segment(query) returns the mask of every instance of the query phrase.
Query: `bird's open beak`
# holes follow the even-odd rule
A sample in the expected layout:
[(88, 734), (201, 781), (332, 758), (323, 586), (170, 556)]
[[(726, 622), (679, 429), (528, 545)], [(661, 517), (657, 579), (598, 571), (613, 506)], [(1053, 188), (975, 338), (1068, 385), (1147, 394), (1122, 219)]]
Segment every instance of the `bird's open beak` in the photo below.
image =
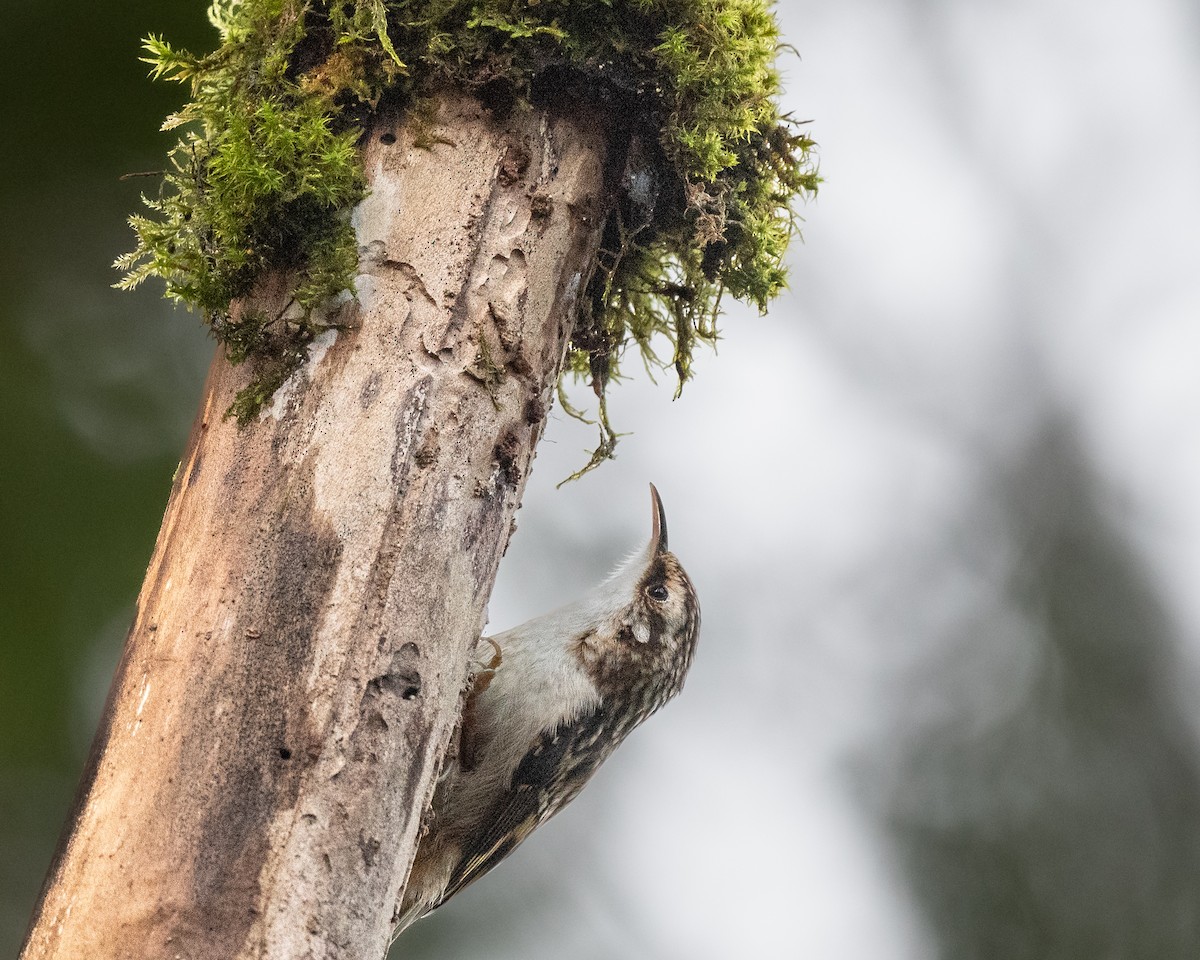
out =
[(651, 554), (668, 551), (668, 536), (665, 512), (661, 498), (655, 486), (651, 482), (650, 487), (652, 502), (652, 523)]

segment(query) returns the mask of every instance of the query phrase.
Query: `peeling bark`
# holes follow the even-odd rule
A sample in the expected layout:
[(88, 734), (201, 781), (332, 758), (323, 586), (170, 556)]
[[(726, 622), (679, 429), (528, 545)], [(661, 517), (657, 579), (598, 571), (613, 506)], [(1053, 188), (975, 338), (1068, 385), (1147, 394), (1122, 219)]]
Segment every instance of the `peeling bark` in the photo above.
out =
[[(215, 358), (74, 811), (22, 953), (26, 960), (135, 958), (381, 958), (438, 768), (458, 716), (461, 688), (560, 369), (579, 293), (592, 269), (615, 167), (602, 128), (586, 118), (535, 111), (497, 120), (473, 99), (447, 94), (420, 142), (399, 115), (380, 115), (368, 134), (363, 156), (372, 192), (354, 213), (362, 253), (357, 300), (341, 307), (341, 329), (320, 336), (307, 362), (243, 430), (222, 415), (252, 372)], [(284, 281), (265, 284), (253, 306), (278, 313), (287, 302)]]

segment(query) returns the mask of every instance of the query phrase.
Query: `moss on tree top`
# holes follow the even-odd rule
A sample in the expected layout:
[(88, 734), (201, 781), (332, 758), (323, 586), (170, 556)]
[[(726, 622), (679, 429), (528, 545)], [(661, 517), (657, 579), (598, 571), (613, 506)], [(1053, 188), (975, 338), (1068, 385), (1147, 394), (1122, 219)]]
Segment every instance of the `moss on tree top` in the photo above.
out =
[[(649, 141), (651, 187), (626, 180), (627, 195), (607, 230), (599, 266), (571, 343), (570, 369), (590, 379), (601, 399), (630, 340), (655, 364), (651, 341), (656, 332), (669, 337), (680, 384), (688, 377), (696, 339), (711, 340), (723, 291), (762, 308), (785, 284), (784, 254), (795, 224), (795, 204), (818, 188), (811, 140), (779, 110), (778, 28), (767, 0), (214, 0), (210, 14), (222, 44), (208, 56), (194, 56), (154, 36), (145, 43), (156, 75), (190, 84), (191, 101), (164, 126), (185, 128), (158, 196), (145, 198), (150, 214), (132, 218), (139, 247), (118, 262), (130, 287), (154, 275), (165, 280), (167, 296), (198, 306), (234, 361), (254, 359), (261, 375), (233, 411), (245, 419), (304, 358), (309, 340), (322, 329), (322, 304), (352, 286), (358, 255), (347, 211), (364, 196), (365, 185), (356, 146), (366, 119), (384, 96), (417, 98), (440, 83), (505, 90), (516, 102), (534, 101), (548, 76), (617, 103)], [(293, 269), (299, 278), (289, 318), (230, 317), (229, 302), (248, 293), (264, 269)], [(606, 430), (599, 456), (610, 455), (614, 436)]]

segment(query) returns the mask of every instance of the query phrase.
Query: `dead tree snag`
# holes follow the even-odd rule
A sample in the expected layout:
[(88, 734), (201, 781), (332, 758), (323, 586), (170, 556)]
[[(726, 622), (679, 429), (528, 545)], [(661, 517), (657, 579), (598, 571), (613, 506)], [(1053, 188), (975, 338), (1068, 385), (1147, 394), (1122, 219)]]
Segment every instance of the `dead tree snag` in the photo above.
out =
[[(566, 350), (577, 299), (592, 269), (613, 176), (606, 132), (586, 117), (529, 108), (498, 120), (471, 97), (443, 94), (419, 126), (398, 115), (379, 114), (366, 131), (363, 158), (371, 192), (353, 213), (361, 253), (356, 295), (312, 346), (309, 359), (243, 429), (223, 414), (253, 375), (252, 364), (232, 367), (218, 351), (174, 487), (78, 802), (24, 949), (25, 960), (137, 958), (368, 958), (381, 956), (439, 763), (458, 715), (459, 694)], [(241, 308), (286, 314), (287, 279), (275, 274)]]

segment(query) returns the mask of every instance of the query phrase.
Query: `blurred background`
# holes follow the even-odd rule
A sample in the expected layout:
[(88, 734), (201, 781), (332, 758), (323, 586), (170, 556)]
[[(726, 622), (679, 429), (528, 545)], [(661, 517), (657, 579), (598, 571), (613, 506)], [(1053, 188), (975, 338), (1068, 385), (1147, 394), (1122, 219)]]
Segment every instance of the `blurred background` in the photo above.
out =
[[(617, 461), (557, 492), (554, 485), (586, 460), (591, 431), (556, 414), (541, 451), (489, 612), (500, 631), (586, 590), (649, 532), (648, 479), (663, 491), (674, 548), (694, 577), (705, 607), (700, 650), (685, 694), (632, 738), (575, 804), (489, 877), (407, 934), (395, 955), (416, 958), (933, 960), (1169, 960), (1200, 955), (1200, 12), (1188, 0), (850, 0), (782, 3), (789, 108), (813, 124), (827, 181), (793, 252), (793, 287), (766, 319), (730, 304), (719, 355), (705, 354), (681, 401), (641, 376), (615, 390), (611, 416), (625, 437)], [(159, 168), (171, 138), (156, 131), (182, 91), (146, 81), (138, 40), (150, 30), (197, 49), (213, 44), (202, 2), (104, 4), (46, 0), (6, 4), (0, 27), (0, 283), (0, 956), (15, 955), (92, 736), (212, 349), (197, 320), (146, 292), (118, 294), (109, 263), (133, 243), (124, 221), (145, 184), (119, 175)]]

